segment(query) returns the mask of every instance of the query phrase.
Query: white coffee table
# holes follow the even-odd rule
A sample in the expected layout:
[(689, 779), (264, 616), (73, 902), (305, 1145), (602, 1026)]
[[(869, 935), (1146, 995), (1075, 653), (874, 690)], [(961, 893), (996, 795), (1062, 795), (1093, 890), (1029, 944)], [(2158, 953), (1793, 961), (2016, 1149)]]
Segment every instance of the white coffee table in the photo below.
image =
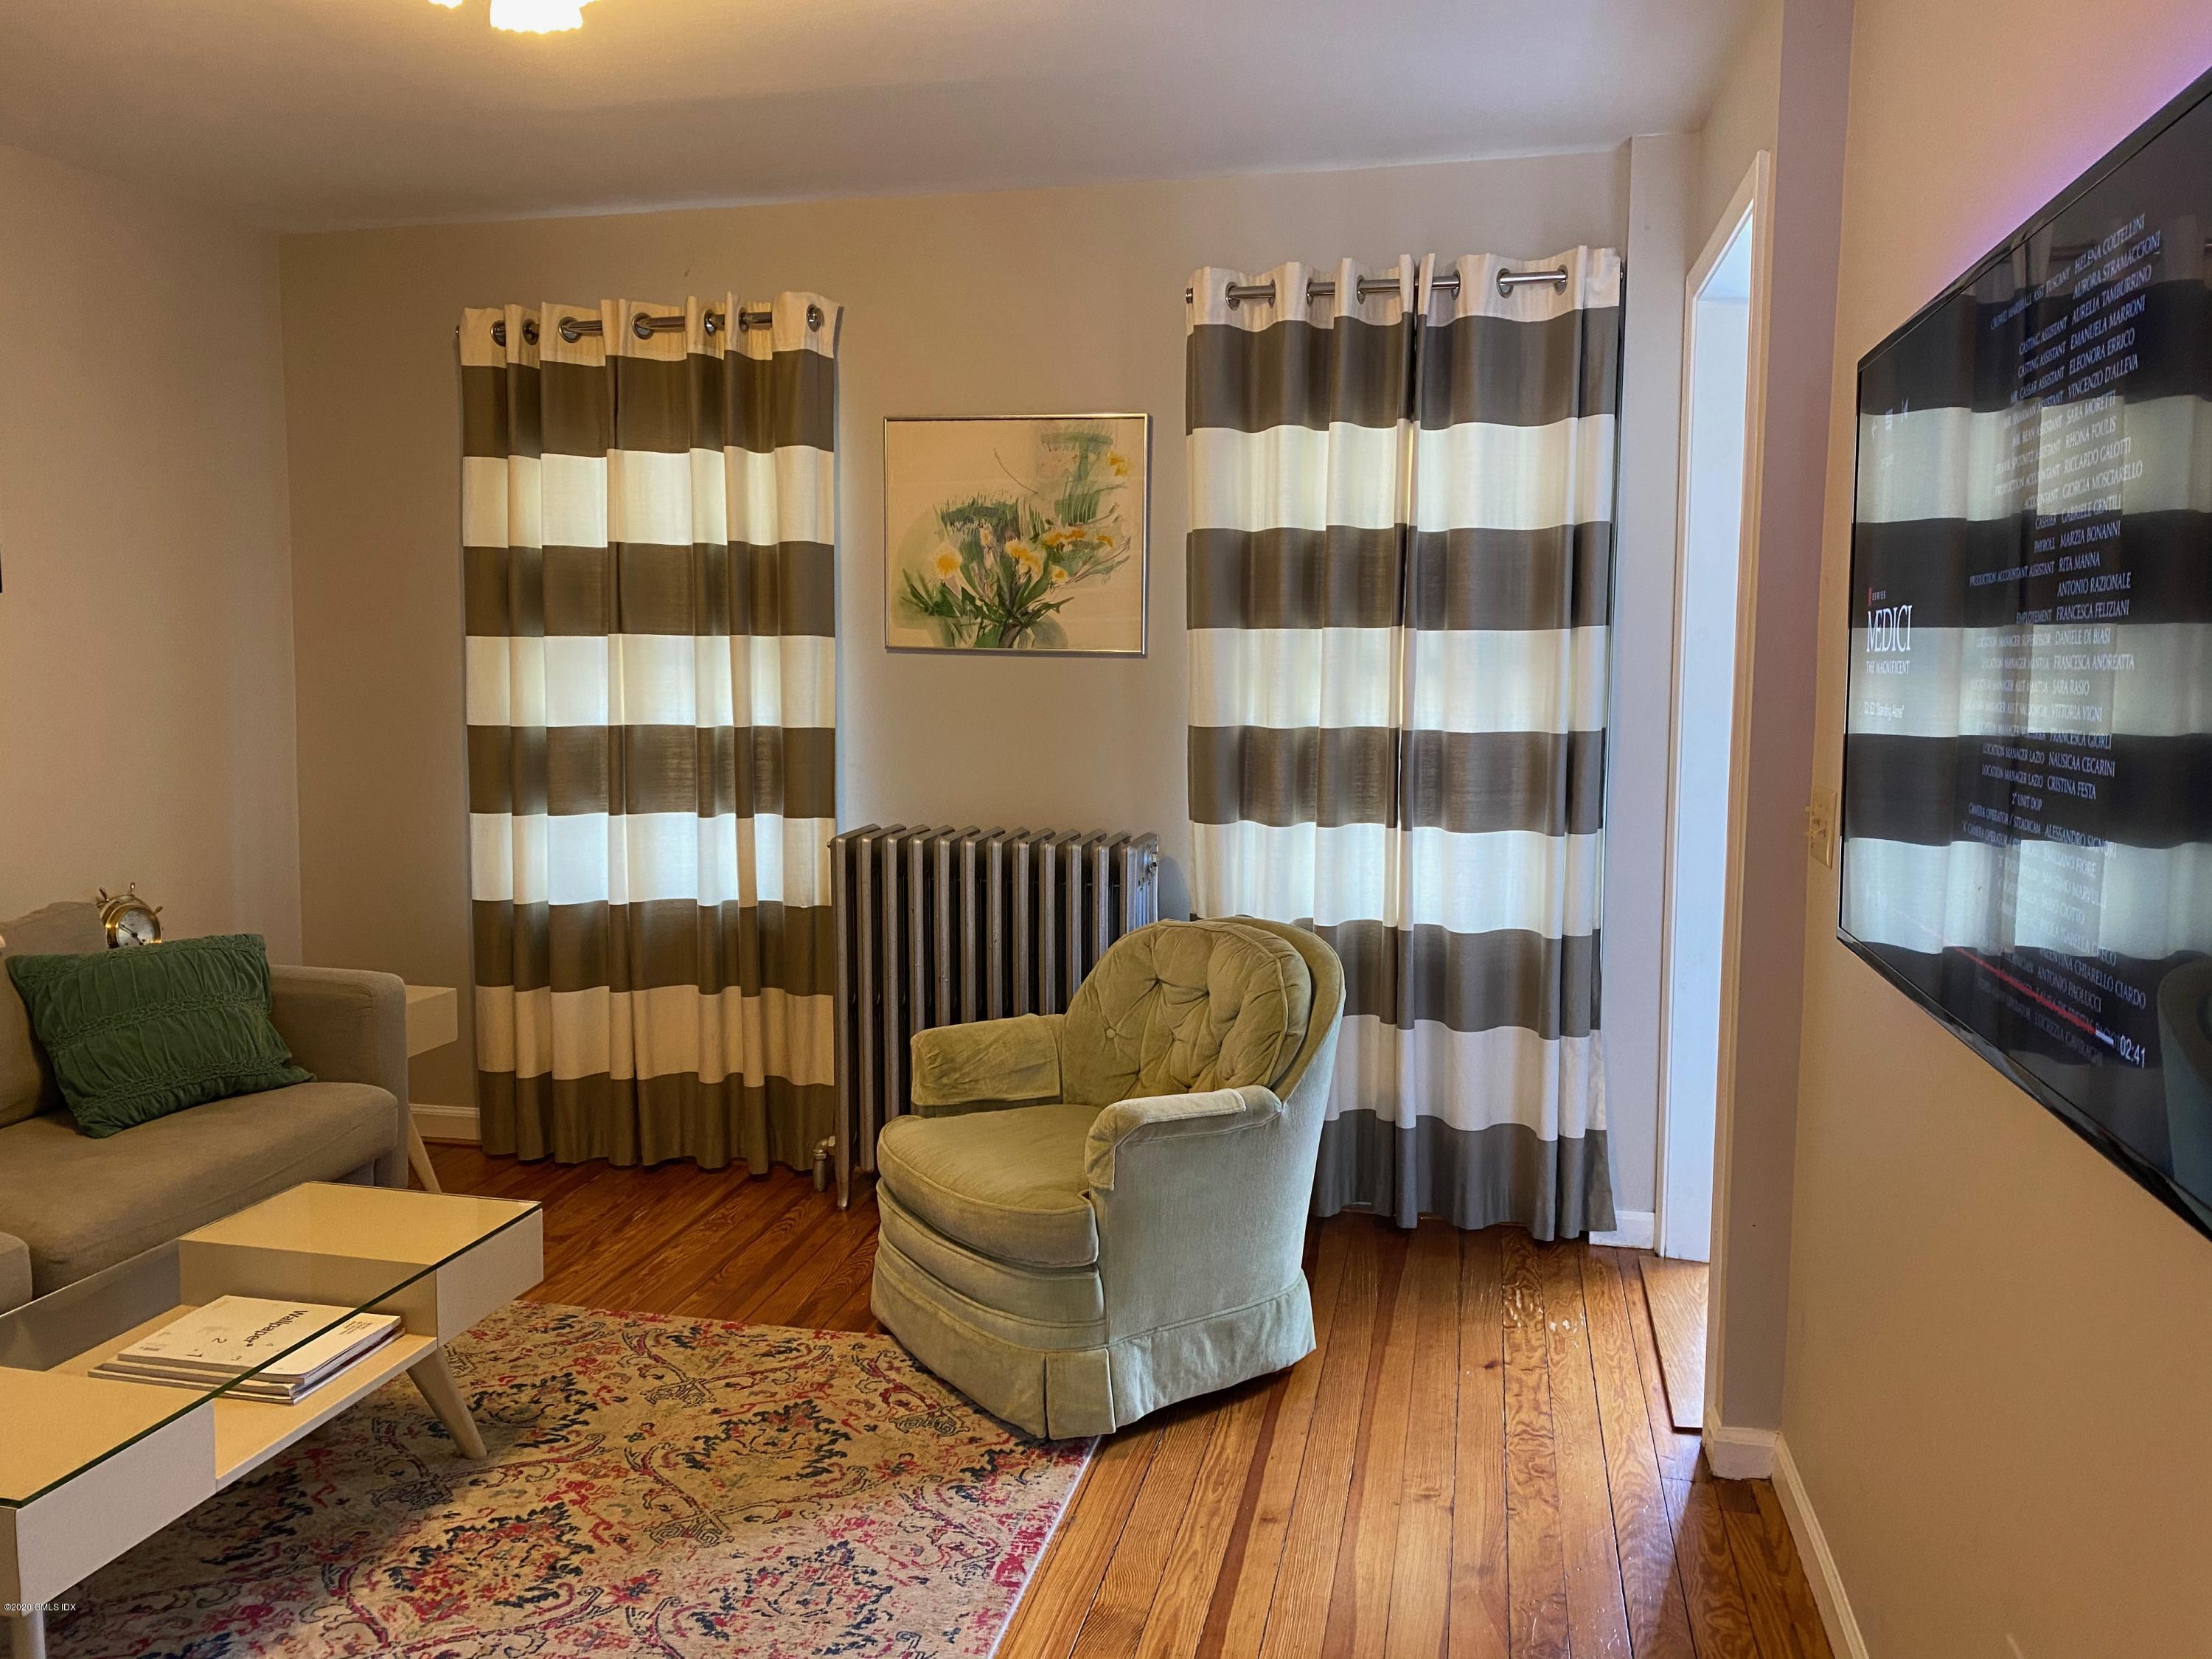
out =
[[(405, 1370), (466, 1457), (483, 1458), (485, 1447), (446, 1360), (442, 1346), (542, 1279), (543, 1217), (537, 1203), (321, 1183), (301, 1186), (0, 1316), (0, 1606), (6, 1607), (14, 1659), (45, 1659), (44, 1611), (73, 1585)], [(87, 1375), (93, 1365), (187, 1310), (229, 1293), (398, 1313), (404, 1323), (398, 1336), (293, 1406)]]

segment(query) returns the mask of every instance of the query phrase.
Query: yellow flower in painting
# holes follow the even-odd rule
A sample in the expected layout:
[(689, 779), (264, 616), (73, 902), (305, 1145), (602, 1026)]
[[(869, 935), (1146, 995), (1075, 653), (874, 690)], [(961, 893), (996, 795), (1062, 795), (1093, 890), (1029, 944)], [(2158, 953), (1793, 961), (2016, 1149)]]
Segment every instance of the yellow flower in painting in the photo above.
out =
[(1055, 586), (1066, 583), (1069, 580), (1067, 572), (1064, 568), (1055, 565), (1049, 568), (1049, 575), (1051, 582)]
[(1117, 538), (1112, 532), (1102, 529), (1092, 532), (1102, 550), (1110, 550), (1115, 544)]
[(1040, 539), (1041, 544), (1048, 549), (1056, 548), (1075, 536), (1077, 532), (1060, 526), (1044, 532)]
[(1108, 465), (1117, 477), (1128, 476), (1132, 464), (1128, 458), (1117, 452), (1110, 452), (1107, 458)]
[(961, 568), (961, 560), (957, 551), (950, 547), (942, 547), (933, 561), (933, 567), (939, 580), (949, 583), (958, 574)]
[(1006, 551), (1014, 562), (1033, 574), (1040, 568), (1042, 562), (1039, 554), (1025, 540), (1016, 538), (1006, 543)]

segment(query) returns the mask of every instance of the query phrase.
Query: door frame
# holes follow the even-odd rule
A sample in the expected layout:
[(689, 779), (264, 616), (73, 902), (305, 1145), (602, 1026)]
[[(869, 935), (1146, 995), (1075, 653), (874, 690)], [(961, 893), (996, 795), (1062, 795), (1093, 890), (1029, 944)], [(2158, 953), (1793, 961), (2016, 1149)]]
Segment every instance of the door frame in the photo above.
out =
[(1683, 610), (1688, 550), (1695, 349), (1699, 293), (1748, 217), (1752, 235), (1744, 441), (1735, 610), (1735, 641), (1719, 989), (1706, 1333), (1706, 1420), (1718, 1422), (1729, 1185), (1731, 1176), (1745, 811), (1742, 784), (1747, 768), (1757, 597), (1771, 253), (1772, 156), (1759, 151), (1686, 280), (1680, 429), (1668, 765), (1661, 933), (1659, 1058), (1654, 1245), (1663, 1255), (1670, 1237), (1666, 1204), (1668, 1152), (1672, 984)]

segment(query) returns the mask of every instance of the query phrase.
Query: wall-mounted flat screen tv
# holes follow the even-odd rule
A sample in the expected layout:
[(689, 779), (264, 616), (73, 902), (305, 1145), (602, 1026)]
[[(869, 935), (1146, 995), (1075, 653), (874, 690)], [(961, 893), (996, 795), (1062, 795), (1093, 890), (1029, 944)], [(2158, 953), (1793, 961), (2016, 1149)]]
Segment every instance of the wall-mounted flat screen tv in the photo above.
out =
[(2185, 1218), (2212, 1234), (2212, 75), (2206, 75), (1860, 363), (1839, 927), (1844, 942)]

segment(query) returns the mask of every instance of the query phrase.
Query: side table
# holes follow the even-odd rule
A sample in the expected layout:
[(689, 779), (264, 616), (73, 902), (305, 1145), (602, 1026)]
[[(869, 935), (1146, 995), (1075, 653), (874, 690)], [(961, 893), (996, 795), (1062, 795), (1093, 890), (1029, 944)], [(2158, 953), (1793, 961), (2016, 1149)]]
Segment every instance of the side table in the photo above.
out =
[[(410, 984), (406, 985), (406, 1017), (408, 1050), (410, 1059), (458, 1041), (457, 994), (454, 988)], [(425, 1191), (437, 1194), (443, 1191), (419, 1130), (416, 1126), (410, 1102), (407, 1120), (408, 1154), (410, 1166)]]

